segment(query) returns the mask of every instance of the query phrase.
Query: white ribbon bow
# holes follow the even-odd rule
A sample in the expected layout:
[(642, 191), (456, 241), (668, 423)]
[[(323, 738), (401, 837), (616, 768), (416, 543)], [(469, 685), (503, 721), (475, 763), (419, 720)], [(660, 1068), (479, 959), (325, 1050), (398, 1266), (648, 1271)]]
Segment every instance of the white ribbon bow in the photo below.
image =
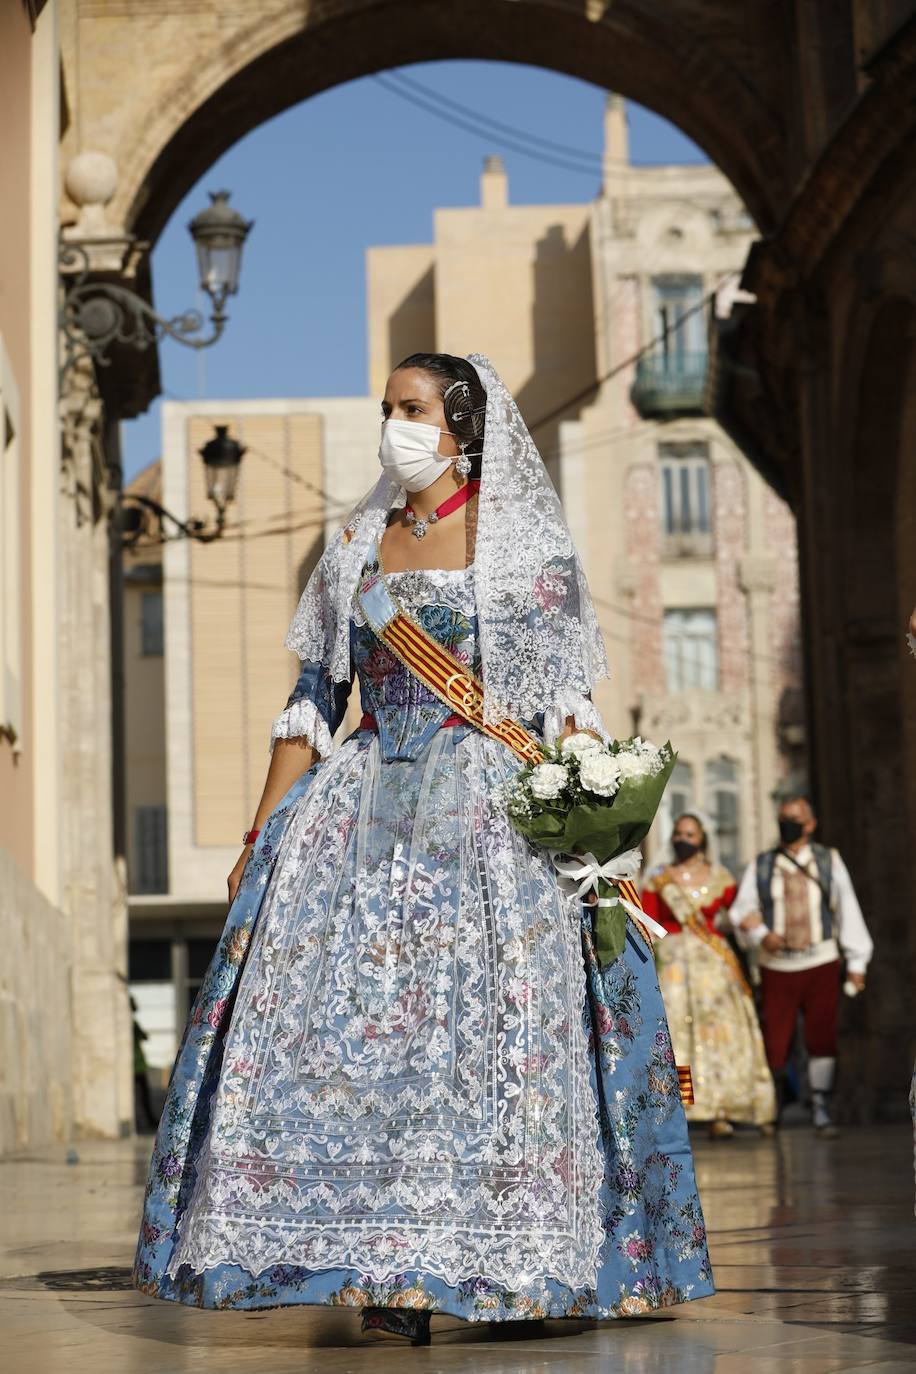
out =
[[(601, 880), (610, 884), (625, 881), (634, 882), (640, 872), (642, 858), (639, 850), (635, 848), (620, 854), (601, 864), (591, 852), (565, 860), (560, 857), (560, 851), (552, 851), (553, 866), (564, 881), (563, 888), (581, 900), (590, 890), (597, 894)], [(630, 916), (638, 920), (658, 938), (663, 938), (667, 933), (664, 927), (627, 899), (619, 895), (611, 897), (597, 897), (596, 905), (606, 907), (622, 905)]]

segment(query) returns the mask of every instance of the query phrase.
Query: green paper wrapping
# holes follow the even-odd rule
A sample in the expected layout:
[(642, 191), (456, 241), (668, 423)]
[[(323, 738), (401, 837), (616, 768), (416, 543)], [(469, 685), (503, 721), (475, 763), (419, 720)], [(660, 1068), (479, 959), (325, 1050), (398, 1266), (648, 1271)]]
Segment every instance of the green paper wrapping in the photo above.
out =
[[(678, 756), (668, 743), (665, 747), (663, 768), (650, 776), (624, 779), (613, 797), (588, 799), (580, 794), (574, 802), (561, 797), (553, 801), (532, 800), (530, 814), (522, 815), (510, 805), (509, 816), (513, 827), (535, 846), (570, 855), (590, 853), (602, 864), (622, 853), (639, 846), (651, 828)], [(602, 970), (623, 951), (626, 935), (626, 911), (621, 905), (595, 907), (594, 930), (596, 955)], [(599, 896), (619, 896), (617, 885), (601, 882)], [(523, 780), (533, 769), (528, 767), (518, 777)]]

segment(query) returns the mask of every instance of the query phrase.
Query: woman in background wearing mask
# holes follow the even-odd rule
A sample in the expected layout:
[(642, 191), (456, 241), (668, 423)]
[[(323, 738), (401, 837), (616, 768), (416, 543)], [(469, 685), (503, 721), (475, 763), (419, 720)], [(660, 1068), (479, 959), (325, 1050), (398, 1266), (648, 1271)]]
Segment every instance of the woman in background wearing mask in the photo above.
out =
[[(576, 730), (604, 731), (590, 691), (608, 669), (594, 607), (558, 501), (515, 403), (485, 358), (411, 355), (390, 376), (382, 406), (381, 478), (326, 550), (302, 597), (286, 642), (303, 660), (299, 682), (273, 729), (273, 754), (263, 795), (229, 884), (231, 912), (179, 1052), (154, 1156), (134, 1277), (144, 1293), (220, 1309), (312, 1304), (362, 1309), (364, 1331), (428, 1344), (431, 1312), (504, 1324), (520, 1319), (629, 1316), (712, 1292), (704, 1225), (671, 1046), (649, 938), (630, 919), (624, 952), (603, 971), (595, 959), (590, 911), (561, 889), (548, 852), (530, 847), (508, 824), (503, 793), (525, 757)], [(354, 675), (359, 677), (363, 716), (356, 730), (335, 746)]]
[(733, 1135), (733, 1123), (749, 1123), (769, 1134), (776, 1116), (775, 1093), (750, 990), (739, 962), (721, 932), (737, 890), (735, 879), (723, 865), (709, 863), (707, 831), (696, 815), (686, 813), (677, 818), (672, 835), (673, 862), (650, 872), (642, 893), (643, 908), (671, 933), (657, 946), (659, 976), (677, 1061), (691, 1066), (696, 1103), (687, 1110), (689, 1120), (708, 1122), (709, 1134), (715, 1139)]

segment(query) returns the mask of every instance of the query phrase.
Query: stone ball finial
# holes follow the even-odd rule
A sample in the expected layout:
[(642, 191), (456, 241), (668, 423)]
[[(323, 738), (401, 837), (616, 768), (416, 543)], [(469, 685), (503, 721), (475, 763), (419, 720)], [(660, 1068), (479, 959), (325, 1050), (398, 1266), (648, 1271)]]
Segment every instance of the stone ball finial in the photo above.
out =
[(68, 196), (79, 206), (107, 205), (114, 195), (118, 184), (118, 170), (114, 159), (104, 153), (88, 151), (77, 155), (69, 162), (65, 177), (65, 185)]

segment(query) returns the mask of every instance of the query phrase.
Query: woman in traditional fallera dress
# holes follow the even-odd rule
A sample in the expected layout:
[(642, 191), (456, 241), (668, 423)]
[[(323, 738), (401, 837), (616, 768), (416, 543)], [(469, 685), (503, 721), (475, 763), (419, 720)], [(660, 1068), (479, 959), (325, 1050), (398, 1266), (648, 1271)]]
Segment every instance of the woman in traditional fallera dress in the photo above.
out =
[[(362, 1308), (364, 1327), (427, 1342), (431, 1312), (487, 1321), (630, 1315), (708, 1295), (714, 1289), (673, 1054), (650, 946), (631, 921), (624, 953), (602, 973), (594, 956), (590, 913), (560, 888), (550, 860), (510, 828), (502, 794), (520, 762), (486, 725), (510, 717), (550, 740), (581, 727), (604, 733), (589, 694), (607, 667), (594, 609), (559, 503), (516, 406), (486, 358), (415, 354), (391, 374), (383, 403), (382, 478), (327, 549), (301, 599), (286, 642), (302, 658), (302, 675), (274, 729), (273, 757), (255, 825), (230, 881), (230, 914), (179, 1049), (151, 1166), (134, 1278), (142, 1292), (191, 1305), (234, 1309), (315, 1303)], [(372, 586), (382, 586), (413, 624), (484, 681), (484, 724), (478, 730), (452, 711), (371, 626), (366, 611)], [(355, 673), (365, 713), (358, 729), (334, 748)]]
[(723, 865), (709, 862), (707, 828), (696, 814), (678, 816), (672, 834), (673, 863), (661, 865), (647, 876), (642, 895), (643, 909), (670, 932), (658, 945), (657, 958), (659, 979), (677, 1061), (690, 1064), (696, 1101), (687, 1109), (688, 1119), (708, 1123), (710, 1136), (721, 1138), (733, 1134), (733, 1123), (753, 1124), (769, 1134), (776, 1116), (775, 1092), (751, 991), (740, 963), (723, 934), (722, 918), (735, 898), (737, 887), (734, 877)]

